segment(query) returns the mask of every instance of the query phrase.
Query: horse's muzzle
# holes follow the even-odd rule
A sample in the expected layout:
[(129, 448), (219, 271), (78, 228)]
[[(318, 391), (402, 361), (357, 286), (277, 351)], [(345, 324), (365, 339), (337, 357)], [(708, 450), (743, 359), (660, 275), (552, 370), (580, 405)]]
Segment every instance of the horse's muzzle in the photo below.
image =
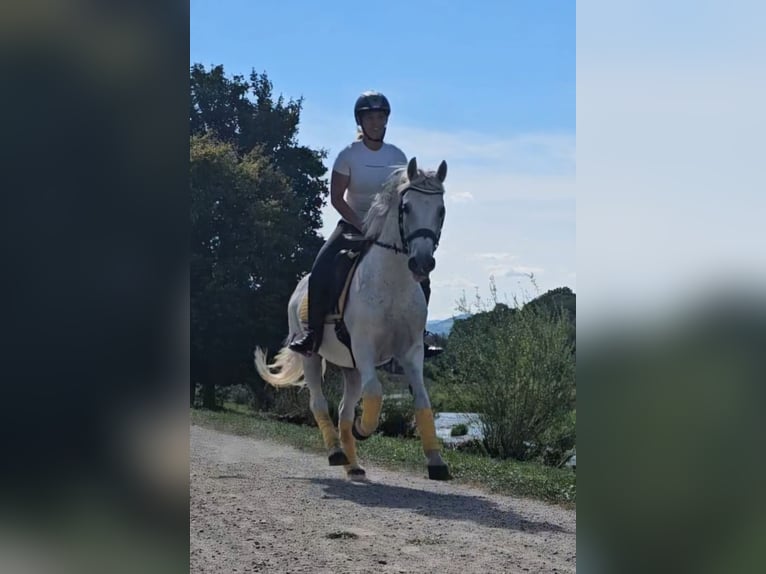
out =
[(408, 266), (412, 273), (419, 276), (427, 277), (435, 267), (435, 259), (429, 255), (427, 256), (414, 256), (409, 259)]

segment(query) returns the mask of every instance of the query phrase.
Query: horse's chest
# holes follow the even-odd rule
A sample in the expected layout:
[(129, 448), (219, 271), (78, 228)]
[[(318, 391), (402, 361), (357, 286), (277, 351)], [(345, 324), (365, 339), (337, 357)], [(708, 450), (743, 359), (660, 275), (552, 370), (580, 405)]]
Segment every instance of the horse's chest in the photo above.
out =
[(417, 322), (427, 312), (424, 298), (421, 287), (412, 280), (408, 273), (374, 273), (369, 269), (360, 269), (355, 281), (354, 296), (364, 307), (364, 315), (375, 316), (381, 321), (389, 325), (400, 322), (409, 323), (413, 321)]

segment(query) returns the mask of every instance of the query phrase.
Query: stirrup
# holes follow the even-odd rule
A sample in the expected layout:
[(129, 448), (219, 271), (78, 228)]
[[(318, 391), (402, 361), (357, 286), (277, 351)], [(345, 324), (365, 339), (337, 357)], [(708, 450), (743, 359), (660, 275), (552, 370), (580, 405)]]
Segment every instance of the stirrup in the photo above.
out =
[(314, 351), (314, 335), (312, 330), (308, 330), (299, 338), (289, 343), (288, 348), (295, 352), (308, 356)]

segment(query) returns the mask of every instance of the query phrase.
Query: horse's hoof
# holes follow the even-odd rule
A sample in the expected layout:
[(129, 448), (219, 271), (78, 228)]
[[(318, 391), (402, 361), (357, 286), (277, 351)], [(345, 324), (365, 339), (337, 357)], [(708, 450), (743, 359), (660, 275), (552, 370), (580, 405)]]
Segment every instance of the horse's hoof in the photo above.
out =
[(351, 480), (358, 480), (356, 481), (366, 480), (366, 473), (364, 469), (358, 468), (353, 468), (347, 471), (347, 477)]
[(329, 466), (340, 466), (350, 464), (345, 454), (341, 449), (337, 449), (328, 455)]
[(356, 440), (360, 441), (364, 441), (368, 439), (369, 435), (368, 436), (364, 436), (359, 433), (357, 429), (356, 420), (355, 422), (352, 426), (352, 434)]
[(449, 467), (446, 465), (428, 465), (428, 471), (429, 479), (434, 480), (449, 480), (451, 477), (449, 471)]

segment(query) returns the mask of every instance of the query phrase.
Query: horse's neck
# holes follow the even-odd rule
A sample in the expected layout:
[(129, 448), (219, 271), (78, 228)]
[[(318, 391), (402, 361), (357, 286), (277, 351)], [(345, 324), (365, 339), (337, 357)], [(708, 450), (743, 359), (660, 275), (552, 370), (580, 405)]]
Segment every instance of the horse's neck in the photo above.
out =
[(402, 248), (399, 224), (398, 208), (394, 208), (392, 207), (389, 212), (383, 225), (381, 233), (378, 237), (378, 241), (384, 243)]
[[(365, 275), (367, 281), (388, 285), (400, 275), (403, 286), (411, 279), (411, 273), (408, 267), (408, 257), (401, 252), (379, 246), (373, 246), (361, 263), (368, 263), (367, 268), (375, 271)], [(398, 209), (392, 209), (383, 225), (382, 230), (376, 239), (379, 243), (402, 248), (398, 219)]]

